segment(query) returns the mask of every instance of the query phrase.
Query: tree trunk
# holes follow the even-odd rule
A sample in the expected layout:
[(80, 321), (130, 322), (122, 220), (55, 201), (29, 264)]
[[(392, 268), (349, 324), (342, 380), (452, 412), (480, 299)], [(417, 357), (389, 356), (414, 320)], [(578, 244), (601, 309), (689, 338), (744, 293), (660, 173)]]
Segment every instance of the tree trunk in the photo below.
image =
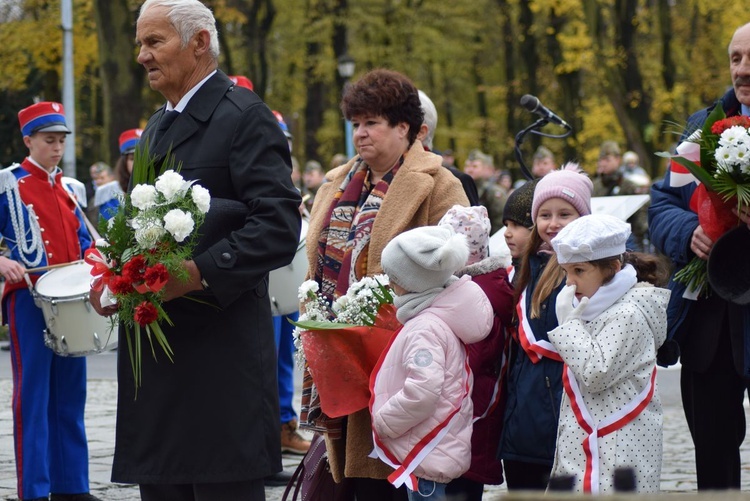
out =
[(103, 105), (103, 134), (100, 148), (101, 158), (112, 164), (119, 156), (119, 136), (122, 131), (138, 127), (143, 113), (141, 93), (143, 87), (144, 71), (143, 67), (137, 63), (133, 47), (135, 16), (129, 9), (127, 0), (94, 0), (94, 10), (97, 26)]

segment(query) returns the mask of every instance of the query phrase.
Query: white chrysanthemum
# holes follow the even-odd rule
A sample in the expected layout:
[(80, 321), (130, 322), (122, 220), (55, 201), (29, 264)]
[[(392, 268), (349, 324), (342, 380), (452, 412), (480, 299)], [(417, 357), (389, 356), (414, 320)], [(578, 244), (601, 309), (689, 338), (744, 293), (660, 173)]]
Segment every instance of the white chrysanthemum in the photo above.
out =
[(726, 145), (724, 146), (719, 146), (715, 151), (714, 155), (717, 163), (717, 167), (722, 170), (731, 170), (731, 166), (736, 160), (736, 155), (737, 147), (732, 145)]
[(132, 205), (140, 210), (145, 210), (154, 206), (157, 198), (157, 192), (153, 185), (142, 184), (138, 184), (133, 189), (130, 196)]
[(156, 190), (161, 193), (169, 203), (179, 196), (183, 196), (190, 187), (190, 183), (184, 180), (183, 176), (172, 170), (168, 170), (158, 177), (155, 183)]
[(719, 141), (719, 145), (722, 146), (734, 145), (740, 143), (747, 140), (747, 128), (740, 126), (732, 126), (727, 129), (721, 133)]
[(164, 227), (173, 237), (177, 242), (181, 242), (191, 234), (195, 225), (193, 218), (190, 214), (178, 209), (172, 209), (164, 217)]
[(371, 278), (374, 280), (378, 283), (383, 286), (388, 286), (389, 284), (389, 279), (388, 275), (384, 274), (377, 274), (379, 275), (375, 275)]
[(191, 196), (193, 201), (196, 205), (201, 213), (205, 214), (209, 211), (210, 207), (211, 197), (207, 189), (199, 185), (193, 185), (191, 189)]
[(135, 229), (135, 238), (139, 246), (143, 249), (150, 249), (154, 248), (161, 238), (165, 235), (166, 231), (161, 225), (158, 220), (138, 220), (136, 219), (131, 222), (131, 226)]
[(346, 311), (350, 301), (350, 299), (347, 295), (343, 295), (336, 299), (332, 305), (332, 310), (339, 316)]
[(304, 301), (308, 299), (318, 292), (319, 288), (318, 283), (314, 280), (306, 280), (299, 286), (298, 291), (298, 298), (300, 301)]

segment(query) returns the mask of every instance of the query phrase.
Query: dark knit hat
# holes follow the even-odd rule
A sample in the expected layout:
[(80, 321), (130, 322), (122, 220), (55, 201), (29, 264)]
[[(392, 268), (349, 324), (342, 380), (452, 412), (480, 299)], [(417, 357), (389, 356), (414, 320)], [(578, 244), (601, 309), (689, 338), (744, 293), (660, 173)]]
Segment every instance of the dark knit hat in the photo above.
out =
[(514, 190), (509, 196), (504, 207), (502, 218), (504, 223), (509, 220), (528, 228), (533, 226), (531, 215), (534, 191), (539, 179), (526, 182), (520, 187)]

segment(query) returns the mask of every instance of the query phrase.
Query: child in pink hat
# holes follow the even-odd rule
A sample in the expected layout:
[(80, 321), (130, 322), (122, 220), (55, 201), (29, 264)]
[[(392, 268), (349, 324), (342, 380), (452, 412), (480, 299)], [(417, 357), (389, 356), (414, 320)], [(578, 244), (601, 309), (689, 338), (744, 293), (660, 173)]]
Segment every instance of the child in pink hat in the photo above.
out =
[(592, 183), (586, 174), (581, 172), (577, 164), (566, 164), (561, 169), (550, 172), (538, 182), (534, 190), (531, 215), (534, 226), (522, 257), (520, 268), (515, 275), (517, 335), (511, 343), (511, 364), (507, 378), (507, 395), (503, 437), (500, 444), (499, 456), (503, 461), (508, 490), (545, 490), (554, 459), (555, 443), (562, 390), (562, 361), (546, 334), (558, 326), (555, 310), (555, 301), (558, 293), (564, 287), (563, 278), (564, 274), (553, 254), (551, 241), (566, 225), (578, 218), (591, 212)]

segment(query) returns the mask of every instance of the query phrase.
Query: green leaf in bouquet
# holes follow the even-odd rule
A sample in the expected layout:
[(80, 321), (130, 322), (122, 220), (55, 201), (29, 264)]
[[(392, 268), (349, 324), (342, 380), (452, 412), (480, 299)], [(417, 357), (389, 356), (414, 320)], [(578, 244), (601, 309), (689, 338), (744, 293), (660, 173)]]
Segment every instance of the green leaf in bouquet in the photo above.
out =
[[(700, 144), (700, 157), (703, 170), (712, 174), (717, 171), (717, 166), (715, 156), (715, 152), (720, 137), (712, 132), (712, 127), (718, 120), (723, 120), (726, 116), (722, 106), (717, 105), (709, 114), (704, 123), (702, 128), (702, 132)], [(711, 184), (706, 186), (710, 188)]]
[(149, 139), (148, 137), (138, 143), (135, 150), (131, 182), (133, 186), (140, 184), (148, 184), (153, 185), (158, 175), (168, 170), (174, 170), (178, 173), (181, 167), (181, 161), (178, 165), (170, 147), (165, 156), (158, 170), (157, 169), (157, 156), (153, 155), (149, 155)]
[(288, 318), (286, 319), (293, 325), (303, 330), (333, 330), (351, 327), (362, 327), (357, 325), (326, 321), (315, 321), (311, 320), (295, 321)]
[(708, 297), (711, 291), (707, 274), (707, 262), (695, 256), (684, 268), (675, 274), (674, 281), (685, 285), (689, 291), (700, 290), (700, 297)]

